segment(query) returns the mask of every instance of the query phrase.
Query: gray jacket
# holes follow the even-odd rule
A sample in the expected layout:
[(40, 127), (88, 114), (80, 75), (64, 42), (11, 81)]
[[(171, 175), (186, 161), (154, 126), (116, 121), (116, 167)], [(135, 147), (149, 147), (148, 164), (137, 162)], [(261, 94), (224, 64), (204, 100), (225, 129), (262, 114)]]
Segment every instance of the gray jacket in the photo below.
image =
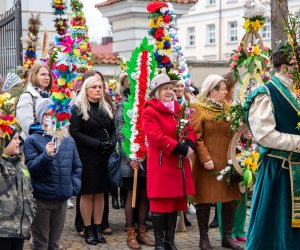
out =
[[(116, 132), (117, 141), (119, 145), (121, 157), (121, 174), (123, 178), (126, 177), (133, 177), (134, 172), (132, 168), (129, 164), (130, 160), (125, 154), (122, 149), (122, 143), (124, 139), (124, 134), (123, 136), (122, 130), (121, 132), (124, 123), (123, 112), (123, 102), (128, 100), (124, 97), (121, 102), (119, 104), (117, 108), (115, 116)], [(140, 169), (139, 172), (139, 176), (145, 177), (146, 173), (145, 171)], [(145, 164), (143, 164), (144, 168), (145, 170)]]
[(37, 102), (38, 98), (42, 98), (41, 97), (37, 90), (35, 90), (31, 83), (28, 83), (26, 90), (20, 97), (17, 104), (16, 111), (16, 117), (22, 128), (21, 137), (22, 137), (24, 141), (29, 135), (29, 127), (35, 122), (34, 119), (34, 112), (35, 108), (34, 106)]

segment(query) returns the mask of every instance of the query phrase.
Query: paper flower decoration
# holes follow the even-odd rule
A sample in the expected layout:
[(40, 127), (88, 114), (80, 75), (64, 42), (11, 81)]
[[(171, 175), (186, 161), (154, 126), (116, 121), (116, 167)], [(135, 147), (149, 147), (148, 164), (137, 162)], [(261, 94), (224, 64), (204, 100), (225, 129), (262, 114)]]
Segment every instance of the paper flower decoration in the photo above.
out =
[(140, 46), (133, 51), (130, 61), (127, 64), (127, 73), (130, 80), (130, 94), (127, 102), (124, 103), (124, 110), (123, 114), (124, 120), (124, 124), (122, 128), (122, 132), (125, 138), (122, 144), (123, 151), (130, 159), (140, 161), (144, 160), (147, 152), (145, 134), (142, 125), (142, 115), (144, 104), (146, 100), (146, 93), (151, 80), (154, 76), (156, 68), (156, 62), (153, 53), (153, 45), (148, 45), (148, 39), (144, 38)]

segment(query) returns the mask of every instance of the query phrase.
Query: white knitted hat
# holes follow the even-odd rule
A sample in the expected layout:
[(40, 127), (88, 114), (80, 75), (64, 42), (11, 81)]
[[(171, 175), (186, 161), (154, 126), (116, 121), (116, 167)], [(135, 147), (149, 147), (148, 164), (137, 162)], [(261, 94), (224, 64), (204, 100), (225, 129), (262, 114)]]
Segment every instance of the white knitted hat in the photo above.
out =
[(216, 74), (212, 74), (208, 76), (207, 76), (204, 81), (201, 88), (200, 93), (202, 95), (207, 97), (210, 91), (215, 87), (222, 81), (226, 81), (225, 80), (222, 76)]

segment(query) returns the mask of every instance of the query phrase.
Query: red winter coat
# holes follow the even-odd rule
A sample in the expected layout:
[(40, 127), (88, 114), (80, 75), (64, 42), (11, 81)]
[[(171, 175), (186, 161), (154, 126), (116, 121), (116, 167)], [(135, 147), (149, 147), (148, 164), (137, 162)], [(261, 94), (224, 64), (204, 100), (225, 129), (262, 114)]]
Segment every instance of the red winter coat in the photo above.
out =
[[(177, 114), (181, 107), (177, 101), (175, 101), (175, 111), (173, 112), (169, 109), (159, 100), (155, 98), (146, 102), (143, 114), (143, 128), (144, 128), (148, 143), (147, 170), (147, 190), (148, 198), (161, 198), (182, 197), (196, 193), (195, 192), (189, 159), (184, 158), (184, 171), (180, 168), (178, 166), (179, 155), (172, 152), (177, 144), (176, 137)], [(194, 130), (190, 126), (188, 134), (188, 138), (195, 143), (196, 136)]]

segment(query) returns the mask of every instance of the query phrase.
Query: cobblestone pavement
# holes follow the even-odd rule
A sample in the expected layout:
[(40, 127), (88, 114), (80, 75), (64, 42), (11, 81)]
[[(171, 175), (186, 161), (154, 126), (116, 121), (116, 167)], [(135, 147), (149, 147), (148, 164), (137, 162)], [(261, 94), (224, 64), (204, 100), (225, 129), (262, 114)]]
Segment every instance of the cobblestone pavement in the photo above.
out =
[[(109, 250), (118, 249), (128, 249), (126, 241), (126, 234), (124, 231), (125, 222), (125, 218), (124, 209), (118, 209), (118, 210), (110, 208), (110, 213), (109, 217), (110, 227), (112, 228), (113, 234), (109, 236), (105, 236), (108, 244), (99, 244), (96, 246), (87, 245), (82, 237), (78, 236), (74, 226), (75, 209), (67, 209), (67, 218), (65, 224), (64, 229), (61, 240), (61, 245), (63, 245), (64, 249), (73, 250), (88, 250), (105, 249)], [(199, 233), (197, 225), (196, 215), (192, 215), (188, 214), (188, 218), (191, 222), (192, 226), (187, 228), (187, 231), (185, 232), (176, 233), (175, 241), (176, 245), (179, 250), (194, 250), (199, 249)], [(219, 250), (224, 248), (221, 247), (219, 229), (210, 229), (209, 234), (210, 239), (213, 249)], [(28, 250), (30, 249), (28, 240), (25, 243), (24, 250)], [(149, 250), (154, 248), (150, 247), (142, 246), (142, 249)], [(153, 233), (152, 228), (149, 232), (150, 237), (153, 239)], [(211, 212), (211, 221), (214, 215), (214, 210), (212, 207)], [(75, 205), (75, 196), (72, 200)], [(246, 214), (249, 215), (249, 210)]]

